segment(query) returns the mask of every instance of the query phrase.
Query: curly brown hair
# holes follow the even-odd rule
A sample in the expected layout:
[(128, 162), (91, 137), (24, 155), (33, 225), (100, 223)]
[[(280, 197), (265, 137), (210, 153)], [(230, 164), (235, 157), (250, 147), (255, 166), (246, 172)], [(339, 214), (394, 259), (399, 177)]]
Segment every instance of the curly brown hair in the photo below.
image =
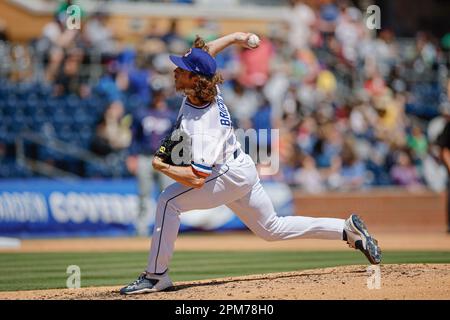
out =
[[(217, 73), (211, 78), (200, 75), (191, 72), (191, 76), (195, 76), (198, 77), (198, 81), (193, 89), (185, 89), (184, 91), (186, 95), (193, 96), (201, 102), (206, 103), (212, 102), (218, 94), (217, 85), (223, 83), (223, 79), (221, 75)], [(209, 49), (205, 42), (201, 37), (197, 35), (193, 45), (194, 48), (199, 48), (209, 53)]]

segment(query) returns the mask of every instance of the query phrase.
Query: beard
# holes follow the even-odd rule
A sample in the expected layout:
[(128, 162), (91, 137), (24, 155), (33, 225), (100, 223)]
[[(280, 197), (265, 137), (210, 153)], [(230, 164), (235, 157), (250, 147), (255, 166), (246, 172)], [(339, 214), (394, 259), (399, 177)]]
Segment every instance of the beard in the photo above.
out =
[(183, 85), (182, 83), (175, 81), (175, 90), (178, 92), (184, 92), (186, 90), (190, 90), (184, 86)]
[(187, 88), (183, 86), (175, 81), (175, 88), (176, 92), (181, 93), (187, 96), (191, 95), (195, 95), (195, 90), (191, 89), (192, 88)]

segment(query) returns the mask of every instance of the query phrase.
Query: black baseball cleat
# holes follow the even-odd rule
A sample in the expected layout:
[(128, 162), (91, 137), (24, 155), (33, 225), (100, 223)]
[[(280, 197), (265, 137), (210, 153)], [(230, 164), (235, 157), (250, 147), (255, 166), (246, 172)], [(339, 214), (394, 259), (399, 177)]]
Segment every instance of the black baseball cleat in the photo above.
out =
[(137, 280), (128, 285), (124, 287), (120, 290), (120, 294), (125, 295), (138, 294), (156, 292), (165, 290), (169, 288), (173, 285), (168, 275), (168, 271), (161, 275), (149, 274), (145, 272), (141, 273)]
[(367, 228), (364, 223), (358, 215), (352, 214), (345, 222), (344, 231), (347, 238), (347, 242), (351, 248), (358, 249), (363, 252), (371, 264), (380, 264), (382, 256), (380, 247), (378, 245), (378, 241), (371, 236)]

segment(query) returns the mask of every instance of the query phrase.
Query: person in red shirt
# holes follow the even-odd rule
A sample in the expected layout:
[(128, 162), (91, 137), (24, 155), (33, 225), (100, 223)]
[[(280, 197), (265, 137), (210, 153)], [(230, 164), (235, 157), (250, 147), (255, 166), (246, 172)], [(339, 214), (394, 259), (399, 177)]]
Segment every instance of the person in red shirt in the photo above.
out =
[(262, 38), (258, 48), (250, 50), (250, 49), (243, 48), (239, 55), (239, 64), (241, 72), (238, 79), (241, 84), (248, 87), (255, 87), (264, 85), (269, 78), (270, 72), (270, 62), (274, 54), (274, 47), (268, 38)]

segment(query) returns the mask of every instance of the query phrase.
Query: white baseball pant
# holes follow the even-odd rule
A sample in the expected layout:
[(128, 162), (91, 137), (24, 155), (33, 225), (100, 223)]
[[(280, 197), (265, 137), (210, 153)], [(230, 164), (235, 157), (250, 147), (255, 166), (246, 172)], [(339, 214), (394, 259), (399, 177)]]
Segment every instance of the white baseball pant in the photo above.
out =
[(180, 213), (196, 209), (208, 209), (223, 205), (228, 206), (252, 232), (264, 239), (270, 241), (301, 238), (318, 239), (331, 239), (342, 240), (345, 220), (332, 218), (318, 218), (295, 216), (278, 217), (270, 200), (260, 183), (255, 165), (250, 156), (242, 152), (237, 158), (228, 161), (224, 164), (213, 169), (213, 174), (208, 177), (203, 187), (199, 189), (190, 188), (177, 183), (172, 184), (163, 191), (158, 200), (155, 222), (147, 269), (148, 273), (162, 273), (167, 270), (172, 256), (180, 224)]

